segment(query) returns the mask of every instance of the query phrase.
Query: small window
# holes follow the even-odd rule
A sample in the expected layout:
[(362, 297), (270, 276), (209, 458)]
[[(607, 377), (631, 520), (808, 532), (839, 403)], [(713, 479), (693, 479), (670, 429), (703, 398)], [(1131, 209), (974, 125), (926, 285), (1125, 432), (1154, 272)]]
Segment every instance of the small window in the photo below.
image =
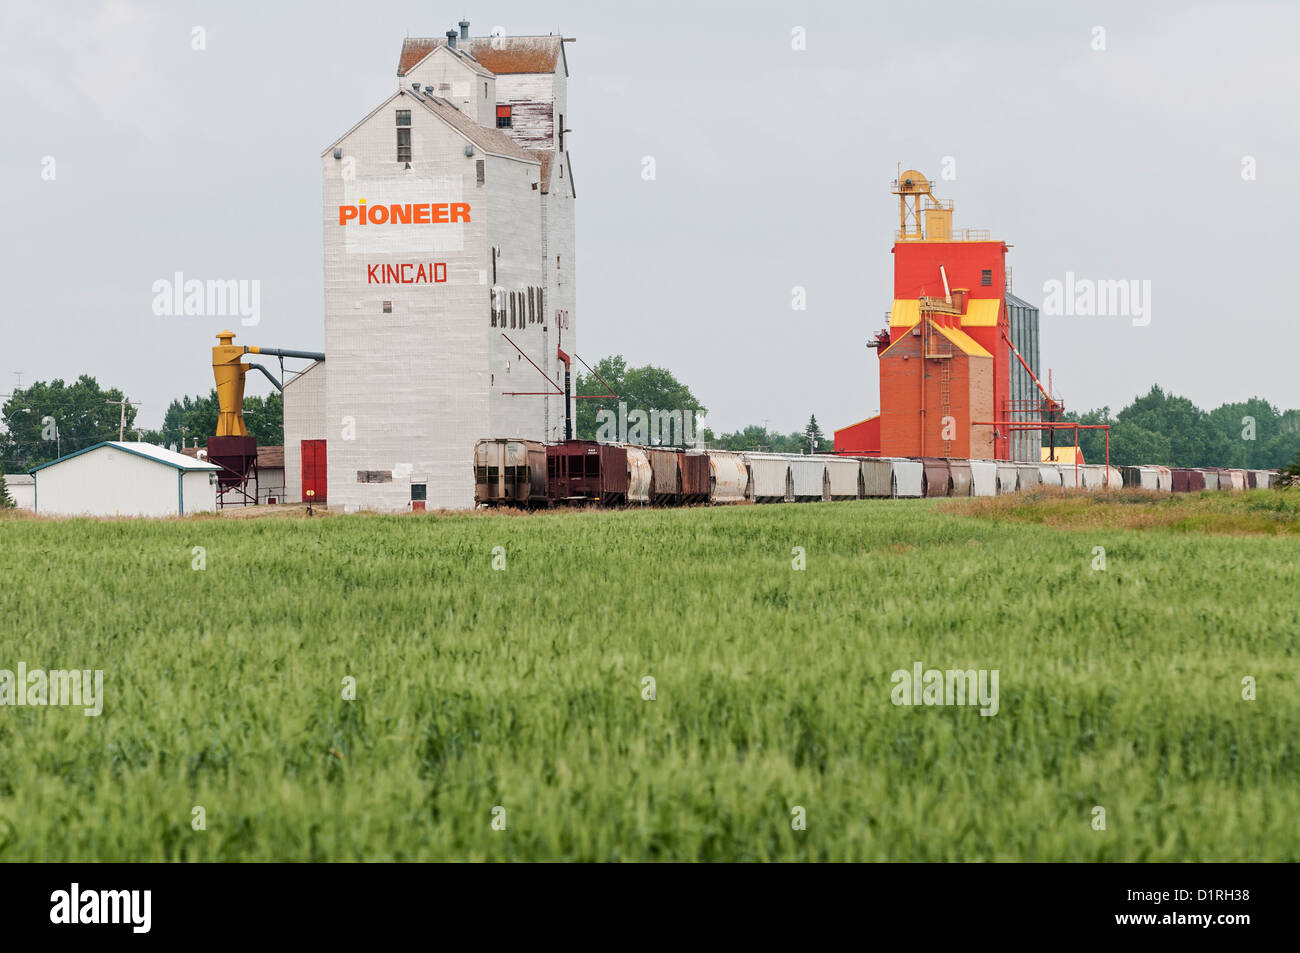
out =
[(411, 124), (411, 109), (400, 109), (396, 111), (396, 125), (399, 127), (409, 127)]
[(516, 328), (516, 302), (514, 293), (510, 293), (509, 298), (510, 326), (512, 329)]
[(483, 186), (485, 182), (485, 160), (481, 159), (476, 160), (476, 182), (477, 186)]
[(427, 500), (427, 484), (421, 483), (411, 483), (411, 497), (412, 501), (423, 501)]
[(488, 86), (487, 82), (484, 82), (484, 97), (487, 98), (488, 96)]
[(392, 313), (392, 304), (391, 300), (384, 300), (382, 303), (382, 312), (386, 314)]
[(407, 162), (411, 161), (411, 130), (408, 128), (397, 128), (397, 162)]
[(496, 124), (497, 128), (510, 128), (512, 125), (512, 107), (509, 105), (498, 105), (496, 108)]
[(981, 273), (981, 286), (992, 286), (992, 271), (989, 269), (984, 269)]
[(556, 260), (556, 265), (557, 271), (561, 266), (560, 261), (560, 257), (561, 256), (557, 255)]

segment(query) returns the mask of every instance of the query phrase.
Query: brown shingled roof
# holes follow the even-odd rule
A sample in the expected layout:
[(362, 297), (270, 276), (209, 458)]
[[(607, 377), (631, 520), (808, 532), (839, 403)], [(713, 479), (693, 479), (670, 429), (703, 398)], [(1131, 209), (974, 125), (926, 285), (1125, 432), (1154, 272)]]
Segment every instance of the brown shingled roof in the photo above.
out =
[[(398, 58), (398, 76), (402, 77), (418, 66), (438, 48), (447, 46), (447, 40), (434, 38), (430, 36), (408, 36), (402, 42), (402, 54)], [(491, 71), (473, 57), (466, 47), (454, 47), (450, 53), (476, 73), (490, 77)]]
[[(404, 39), (397, 72), (398, 77), (404, 76), (412, 69), (440, 47), (446, 47), (446, 38), (408, 38)], [(451, 51), (456, 56), (472, 69), (482, 75), (491, 75), (490, 71), (481, 65), (460, 46)]]
[(408, 37), (404, 39), (399, 60), (397, 75), (402, 76), (426, 57), (442, 42), (437, 38), (416, 38)]
[(283, 469), (285, 465), (284, 446), (258, 446), (256, 465), (258, 469)]
[(562, 54), (562, 38), (558, 36), (539, 37), (486, 37), (472, 38), (469, 42), (469, 50), (478, 62), (495, 74), (546, 73), (555, 72)]
[[(468, 40), (468, 47), (461, 45), (456, 48), (458, 53), (470, 53), (478, 65), (495, 74), (551, 73), (556, 71), (563, 58), (563, 45), (561, 36), (533, 37), (479, 37)], [(397, 72), (397, 76), (403, 76), (440, 46), (446, 46), (446, 38), (406, 37), (403, 42)]]

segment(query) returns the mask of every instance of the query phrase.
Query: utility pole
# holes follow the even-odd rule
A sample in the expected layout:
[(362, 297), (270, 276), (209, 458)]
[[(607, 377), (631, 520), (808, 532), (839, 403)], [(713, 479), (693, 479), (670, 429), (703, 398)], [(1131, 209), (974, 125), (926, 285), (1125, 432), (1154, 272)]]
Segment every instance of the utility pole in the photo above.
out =
[(121, 401), (107, 400), (106, 403), (120, 405), (119, 442), (123, 442), (126, 423), (125, 416), (125, 409), (128, 405), (140, 407), (140, 402), (132, 402), (123, 398)]

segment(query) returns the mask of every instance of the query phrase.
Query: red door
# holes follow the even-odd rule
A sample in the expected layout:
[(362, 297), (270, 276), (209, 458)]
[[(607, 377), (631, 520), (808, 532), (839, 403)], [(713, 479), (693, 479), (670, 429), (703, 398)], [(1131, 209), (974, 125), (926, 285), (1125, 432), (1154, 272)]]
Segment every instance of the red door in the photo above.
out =
[[(326, 440), (322, 439), (301, 440), (302, 474), (302, 502), (322, 503), (327, 501)], [(314, 494), (308, 492), (314, 490)]]

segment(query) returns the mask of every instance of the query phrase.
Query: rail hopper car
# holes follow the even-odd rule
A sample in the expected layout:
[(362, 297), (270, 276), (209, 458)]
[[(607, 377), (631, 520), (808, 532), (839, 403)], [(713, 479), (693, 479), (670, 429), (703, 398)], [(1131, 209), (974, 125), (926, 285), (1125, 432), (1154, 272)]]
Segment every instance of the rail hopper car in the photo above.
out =
[(475, 498), (478, 505), (529, 508), (549, 506), (673, 506), (852, 500), (856, 499), (991, 496), (1025, 492), (1045, 486), (1093, 492), (1124, 487), (1159, 492), (1192, 492), (1265, 488), (1275, 483), (1275, 471), (1214, 468), (1172, 468), (1161, 466), (1108, 467), (1104, 465), (1044, 463), (1035, 464), (947, 458), (884, 458), (648, 447), (575, 440), (550, 445), (522, 439), (487, 439), (479, 441), (474, 450)]

